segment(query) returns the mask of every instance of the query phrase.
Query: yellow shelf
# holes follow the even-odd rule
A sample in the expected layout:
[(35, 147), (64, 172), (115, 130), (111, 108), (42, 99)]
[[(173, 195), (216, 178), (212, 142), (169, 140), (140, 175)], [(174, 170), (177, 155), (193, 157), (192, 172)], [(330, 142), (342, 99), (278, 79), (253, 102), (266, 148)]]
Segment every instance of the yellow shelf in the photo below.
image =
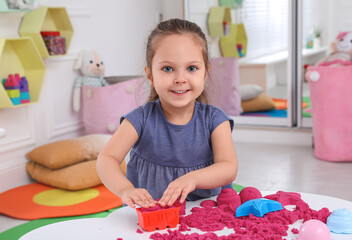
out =
[[(243, 24), (232, 24), (230, 29), (230, 33), (228, 36), (220, 38), (220, 46), (222, 53), (223, 57), (245, 57), (247, 48), (247, 38), (245, 29)], [(238, 46), (242, 46), (241, 54), (239, 54), (238, 47)]]
[(231, 15), (230, 8), (226, 7), (211, 7), (210, 10), (208, 19), (207, 24), (208, 22), (208, 28), (210, 36), (215, 37), (221, 37), (225, 36), (223, 22), (225, 22), (230, 26), (232, 21), (231, 19)]
[(0, 38), (0, 79), (7, 78), (9, 74), (13, 74), (18, 73), (22, 76), (26, 76), (28, 83), (30, 98), (30, 103), (14, 105), (8, 96), (2, 84), (0, 84), (0, 108), (7, 108), (18, 107), (31, 104), (39, 101), (41, 89), (44, 79), (46, 68), (38, 50), (35, 45), (32, 39), (28, 37), (21, 38)]
[(65, 7), (41, 7), (36, 10), (26, 13), (21, 24), (19, 32), (21, 36), (27, 36), (32, 38), (38, 49), (42, 57), (46, 58), (51, 57), (64, 56), (62, 55), (50, 55), (46, 47), (43, 39), (40, 32), (43, 31), (59, 31), (61, 36), (66, 39), (66, 55), (69, 49), (73, 34), (74, 31), (72, 25)]

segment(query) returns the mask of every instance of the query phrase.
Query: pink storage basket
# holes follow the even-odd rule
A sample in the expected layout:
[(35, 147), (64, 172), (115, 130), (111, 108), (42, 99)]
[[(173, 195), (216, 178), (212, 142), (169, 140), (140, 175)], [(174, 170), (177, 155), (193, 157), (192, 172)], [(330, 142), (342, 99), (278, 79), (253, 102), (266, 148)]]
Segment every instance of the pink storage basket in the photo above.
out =
[(135, 79), (129, 80), (102, 87), (94, 87), (83, 85), (82, 88), (82, 98), (83, 122), (86, 134), (93, 134), (97, 133), (104, 134), (113, 134), (120, 124), (120, 117), (129, 112), (138, 106), (144, 104), (146, 100), (146, 95), (142, 87), (145, 80), (143, 77)]
[(214, 105), (220, 108), (225, 111), (229, 115), (233, 115), (235, 116), (240, 115), (241, 109), (241, 99), (239, 91), (239, 71), (238, 62), (237, 58), (223, 57), (219, 58), (210, 58), (210, 75), (211, 81), (207, 80), (206, 90), (209, 96), (210, 100), (210, 104)]
[(330, 161), (352, 161), (352, 66), (331, 67), (316, 66), (312, 66), (307, 69), (306, 77), (309, 81), (312, 110), (314, 145), (314, 153), (317, 158)]

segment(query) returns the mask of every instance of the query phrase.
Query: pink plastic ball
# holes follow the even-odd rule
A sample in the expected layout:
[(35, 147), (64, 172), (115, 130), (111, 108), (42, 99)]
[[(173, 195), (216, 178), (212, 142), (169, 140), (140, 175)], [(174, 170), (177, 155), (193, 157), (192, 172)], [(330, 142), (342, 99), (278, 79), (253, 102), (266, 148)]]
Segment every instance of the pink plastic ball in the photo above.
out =
[(331, 240), (329, 228), (322, 222), (321, 221), (312, 219), (313, 220), (309, 220), (302, 224), (299, 231), (299, 236), (295, 239), (298, 240)]

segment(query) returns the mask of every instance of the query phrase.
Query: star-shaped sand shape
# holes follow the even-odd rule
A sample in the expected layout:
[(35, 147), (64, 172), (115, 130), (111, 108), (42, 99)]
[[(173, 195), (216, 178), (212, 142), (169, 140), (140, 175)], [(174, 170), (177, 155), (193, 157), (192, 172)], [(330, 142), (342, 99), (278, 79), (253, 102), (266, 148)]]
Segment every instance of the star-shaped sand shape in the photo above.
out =
[(307, 204), (301, 199), (301, 195), (299, 193), (291, 192), (278, 191), (276, 194), (268, 195), (264, 197), (264, 198), (280, 202), (283, 205), (281, 206), (291, 205), (295, 205), (301, 208), (302, 210), (307, 209), (309, 208), (308, 204)]
[(238, 207), (236, 211), (236, 217), (248, 216), (248, 215), (252, 214), (257, 217), (262, 217), (267, 213), (281, 210), (283, 209), (282, 204), (276, 201), (263, 198), (258, 198), (260, 199), (254, 199), (247, 201)]

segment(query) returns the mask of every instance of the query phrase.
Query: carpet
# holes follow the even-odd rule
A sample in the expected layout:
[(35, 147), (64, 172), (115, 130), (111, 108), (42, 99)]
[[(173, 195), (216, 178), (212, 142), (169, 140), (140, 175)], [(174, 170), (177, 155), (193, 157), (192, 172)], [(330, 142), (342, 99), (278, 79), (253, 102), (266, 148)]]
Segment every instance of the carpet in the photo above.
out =
[(63, 190), (38, 183), (27, 184), (4, 192), (0, 194), (0, 213), (15, 218), (20, 219), (31, 220), (44, 218), (65, 217), (70, 216), (85, 215), (104, 211), (121, 206), (123, 205), (121, 199), (112, 193), (103, 185), (98, 186), (84, 190), (74, 191)]

